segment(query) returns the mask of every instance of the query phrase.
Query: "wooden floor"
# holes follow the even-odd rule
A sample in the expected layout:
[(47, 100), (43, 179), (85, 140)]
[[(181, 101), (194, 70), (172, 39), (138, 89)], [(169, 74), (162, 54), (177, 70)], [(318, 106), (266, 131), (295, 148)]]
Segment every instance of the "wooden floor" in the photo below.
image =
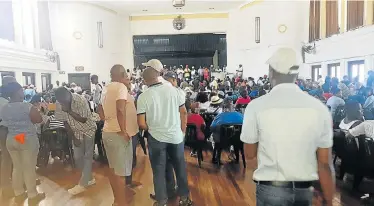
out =
[[(210, 154), (204, 154), (205, 160), (201, 168), (197, 168), (197, 162), (195, 158), (190, 157), (189, 151), (185, 151), (185, 156), (187, 160), (188, 179), (192, 198), (196, 206), (255, 206), (255, 188), (252, 182), (252, 172), (250, 169), (244, 170), (242, 166), (227, 164), (218, 169), (212, 166)], [(94, 163), (94, 175), (98, 184), (91, 187), (83, 194), (77, 197), (73, 197), (68, 194), (67, 190), (75, 185), (78, 182), (79, 176), (76, 172), (67, 171), (59, 164), (50, 165), (48, 175), (40, 177), (42, 184), (38, 186), (38, 190), (46, 193), (46, 199), (39, 204), (41, 206), (110, 206), (113, 201), (113, 195), (108, 180), (104, 175), (103, 170), (104, 165), (98, 163)], [(141, 182), (144, 186), (135, 190), (136, 192), (132, 205), (137, 206), (151, 206), (154, 202), (149, 198), (149, 194), (153, 192), (152, 173), (148, 157), (138, 148), (138, 158), (137, 167), (134, 172), (134, 180)], [(359, 205), (357, 199), (352, 197), (344, 191), (338, 190), (334, 202), (334, 206), (352, 206)], [(4, 200), (0, 199), (0, 206), (15, 205), (12, 200)], [(227, 156), (223, 155), (223, 162), (227, 161)], [(168, 205), (177, 205), (177, 201)]]

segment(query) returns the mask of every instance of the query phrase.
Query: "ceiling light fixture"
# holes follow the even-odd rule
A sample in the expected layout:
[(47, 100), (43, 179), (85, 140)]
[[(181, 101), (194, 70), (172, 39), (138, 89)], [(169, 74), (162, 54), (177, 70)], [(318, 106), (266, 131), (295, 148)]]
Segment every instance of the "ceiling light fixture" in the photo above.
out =
[(214, 10), (216, 8), (209, 8), (209, 10)]
[(149, 11), (145, 9), (141, 11), (146, 12)]

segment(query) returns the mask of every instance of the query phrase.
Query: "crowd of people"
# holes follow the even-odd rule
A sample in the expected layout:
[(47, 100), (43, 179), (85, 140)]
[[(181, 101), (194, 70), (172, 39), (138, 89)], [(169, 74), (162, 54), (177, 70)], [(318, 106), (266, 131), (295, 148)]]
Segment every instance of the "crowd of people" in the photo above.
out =
[[(296, 79), (300, 63), (296, 57), (296, 52), (288, 48), (280, 48), (268, 61), (270, 73), (256, 80), (252, 77), (244, 78), (242, 64), (235, 75), (225, 75), (224, 79), (215, 78), (209, 68), (166, 67), (158, 59), (152, 59), (132, 71), (126, 70), (122, 65), (114, 65), (110, 71), (111, 81), (107, 84), (100, 84), (97, 74), (90, 76), (94, 91), (84, 91), (75, 83), (54, 86), (50, 84), (44, 93), (37, 94), (31, 85), (25, 89), (11, 77), (5, 77), (1, 88), (0, 109), (1, 126), (0, 135), (2, 156), (1, 175), (2, 192), (8, 196), (15, 196), (17, 202), (22, 202), (28, 197), (29, 204), (34, 205), (44, 199), (45, 195), (36, 191), (37, 178), (35, 170), (37, 163), (41, 135), (45, 131), (58, 125), (64, 128), (73, 146), (76, 167), (81, 170), (81, 177), (76, 186), (68, 190), (71, 195), (78, 195), (96, 183), (92, 170), (92, 163), (98, 131), (104, 145), (109, 166), (106, 171), (114, 196), (114, 205), (127, 205), (132, 198), (134, 188), (142, 184), (132, 180), (133, 169), (136, 165), (136, 148), (140, 139), (146, 136), (153, 177), (155, 194), (150, 196), (155, 200), (155, 206), (167, 206), (168, 199), (180, 196), (179, 206), (189, 206), (194, 204), (189, 196), (184, 148), (184, 141), (187, 125), (196, 125), (196, 139), (210, 143), (213, 149), (212, 163), (220, 163), (220, 151), (214, 150), (221, 139), (221, 125), (243, 125), (240, 139), (246, 144), (247, 159), (258, 160), (258, 165), (253, 176), (257, 189), (257, 205), (274, 205), (278, 201), (293, 201), (294, 205), (298, 203), (311, 203), (312, 192), (310, 188), (316, 180), (320, 180), (323, 199), (327, 205), (331, 205), (334, 192), (333, 173), (330, 154), (333, 141), (331, 124), (341, 109), (345, 109), (344, 117), (339, 120), (339, 127), (347, 131), (347, 135), (354, 136), (364, 134), (372, 138), (373, 124), (369, 119), (374, 119), (373, 111), (374, 105), (373, 89), (374, 73), (370, 70), (365, 88), (355, 77), (351, 82), (346, 75), (341, 82), (335, 78), (320, 76), (316, 82), (308, 80)], [(267, 194), (282, 190), (286, 193), (275, 199)], [(204, 114), (209, 114), (213, 117), (212, 121), (204, 120)], [(196, 151), (192, 151), (191, 155), (196, 157)], [(230, 151), (236, 149), (231, 146)]]

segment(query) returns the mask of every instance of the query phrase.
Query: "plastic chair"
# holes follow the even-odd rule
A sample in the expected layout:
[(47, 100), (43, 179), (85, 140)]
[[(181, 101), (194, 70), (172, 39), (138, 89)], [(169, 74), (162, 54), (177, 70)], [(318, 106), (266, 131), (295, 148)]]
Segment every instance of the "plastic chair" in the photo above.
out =
[(240, 136), (242, 127), (242, 125), (235, 124), (233, 125), (221, 125), (220, 136), (220, 141), (217, 145), (217, 153), (218, 159), (217, 163), (219, 166), (220, 162), (220, 156), (222, 149), (228, 148), (232, 145), (234, 146), (235, 158), (235, 162), (239, 164), (239, 151), (241, 154), (244, 168), (246, 168), (246, 163), (244, 151), (244, 143), (240, 140)]
[(187, 124), (185, 139), (185, 145), (189, 147), (193, 150), (197, 150), (197, 154), (198, 164), (201, 169), (201, 163), (203, 160), (203, 154), (202, 152), (206, 142), (205, 140), (198, 140), (197, 135), (197, 128), (195, 124)]

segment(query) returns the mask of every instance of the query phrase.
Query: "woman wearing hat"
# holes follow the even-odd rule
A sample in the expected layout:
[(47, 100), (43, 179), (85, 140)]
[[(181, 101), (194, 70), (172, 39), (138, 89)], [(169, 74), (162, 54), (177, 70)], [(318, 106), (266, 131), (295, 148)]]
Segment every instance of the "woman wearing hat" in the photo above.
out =
[(45, 197), (44, 193), (38, 193), (36, 189), (36, 174), (35, 170), (39, 148), (39, 142), (35, 125), (42, 122), (42, 117), (39, 111), (29, 103), (23, 102), (24, 98), (24, 93), (21, 85), (16, 82), (12, 82), (5, 86), (3, 91), (5, 96), (9, 97), (9, 103), (2, 108), (0, 114), (1, 123), (8, 128), (8, 132), (6, 145), (11, 157), (13, 164), (13, 173), (12, 177), (13, 187), (17, 202), (23, 202), (26, 196), (24, 185), (26, 185), (28, 200), (29, 205), (34, 205), (41, 201)]

